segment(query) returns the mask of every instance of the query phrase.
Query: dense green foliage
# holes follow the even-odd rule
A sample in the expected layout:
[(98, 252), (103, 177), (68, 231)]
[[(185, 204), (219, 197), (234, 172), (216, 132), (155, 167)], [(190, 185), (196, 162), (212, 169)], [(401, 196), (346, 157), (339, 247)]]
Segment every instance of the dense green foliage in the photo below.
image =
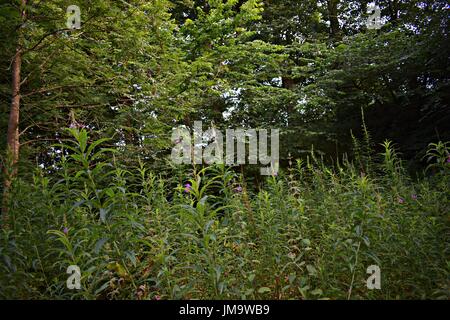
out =
[[(9, 298), (246, 299), (346, 299), (449, 298), (449, 186), (450, 96), (449, 3), (444, 0), (374, 0), (381, 10), (383, 26), (376, 30), (366, 28), (370, 0), (0, 0), (0, 171), (3, 214), (0, 219), (0, 299)], [(195, 120), (223, 131), (231, 128), (280, 129), (280, 174), (262, 178), (252, 166), (176, 166), (168, 160), (174, 143), (170, 139), (173, 128), (181, 125), (192, 130)], [(382, 274), (382, 290), (366, 289), (367, 266), (380, 265)], [(78, 265), (82, 273), (82, 290), (66, 289), (68, 265)], [(81, 7), (81, 29), (67, 28), (69, 4)], [(14, 100), (21, 116), (12, 120)], [(20, 80), (12, 76), (19, 67)]]
[[(100, 149), (102, 141), (89, 143), (87, 132), (72, 129), (75, 140), (62, 147), (74, 151), (60, 162), (58, 172), (49, 175), (39, 168), (34, 175), (34, 184), (18, 180), (10, 213), (11, 229), (1, 232), (1, 298), (41, 298), (212, 299), (241, 299), (390, 298), (449, 298), (448, 280), (450, 269), (448, 262), (448, 186), (450, 180), (447, 148), (442, 144), (431, 146), (429, 153), (430, 169), (435, 171), (434, 177), (414, 182), (405, 174), (400, 160), (389, 142), (384, 143), (385, 152), (378, 157), (359, 150), (361, 163), (367, 169), (365, 174), (347, 160), (328, 168), (312, 151), (306, 162), (298, 161), (282, 174), (269, 178), (260, 190), (249, 189), (244, 178), (221, 165), (175, 173), (169, 180), (142, 165), (133, 169), (123, 167), (111, 158), (112, 149)], [(373, 264), (380, 265), (382, 272), (382, 290), (367, 290), (366, 285), (366, 268)], [(68, 265), (78, 265), (82, 272), (82, 290), (69, 291), (66, 287), (66, 269)]]
[[(360, 109), (365, 109), (366, 121), (377, 143), (389, 138), (397, 143), (405, 157), (420, 165), (428, 143), (449, 140), (449, 78), (448, 3), (442, 0), (428, 1), (378, 0), (385, 23), (380, 30), (366, 30), (367, 1), (309, 0), (225, 1), (185, 0), (75, 1), (81, 10), (82, 29), (69, 31), (65, 25), (67, 18), (65, 10), (72, 0), (28, 1), (26, 23), (21, 24), (18, 10), (21, 0), (14, 0), (0, 6), (0, 105), (0, 132), (6, 132), (11, 84), (11, 60), (18, 44), (23, 48), (20, 136), (22, 166), (27, 166), (38, 157), (40, 163), (51, 164), (55, 156), (48, 151), (52, 143), (65, 137), (64, 128), (71, 126), (88, 127), (98, 138), (107, 137), (122, 148), (121, 161), (137, 165), (137, 155), (156, 166), (170, 146), (170, 129), (177, 124), (191, 125), (199, 119), (220, 127), (274, 127), (282, 129), (282, 165), (286, 167), (289, 155), (300, 158), (313, 144), (317, 150), (333, 157), (351, 150), (350, 129), (358, 136), (361, 125)], [(328, 27), (334, 14), (340, 19), (334, 31)], [(4, 150), (5, 136), (1, 134), (0, 147)], [(329, 2), (338, 4), (336, 8), (327, 6)]]

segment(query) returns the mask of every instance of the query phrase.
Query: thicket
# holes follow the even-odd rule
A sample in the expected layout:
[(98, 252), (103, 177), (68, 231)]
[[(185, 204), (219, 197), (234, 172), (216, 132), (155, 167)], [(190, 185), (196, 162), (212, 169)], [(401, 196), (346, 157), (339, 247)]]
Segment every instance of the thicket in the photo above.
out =
[[(349, 161), (344, 157), (330, 167), (313, 150), (305, 159), (290, 163), (289, 167), (275, 176), (269, 177), (258, 186), (248, 183), (246, 177), (231, 168), (220, 165), (173, 170), (170, 174), (149, 170), (143, 162), (136, 168), (125, 168), (115, 160), (116, 149), (102, 148), (107, 139), (91, 141), (87, 130), (69, 129), (74, 139), (53, 148), (62, 158), (50, 169), (36, 168), (32, 185), (18, 178), (14, 181), (7, 224), (0, 232), (0, 298), (116, 299), (372, 299), (449, 298), (449, 245), (448, 194), (450, 163), (448, 144), (440, 143), (430, 145), (427, 155), (429, 166), (424, 178), (414, 180), (408, 176), (392, 144), (386, 140), (383, 154), (372, 154), (367, 142), (355, 140), (355, 160)], [(370, 290), (366, 288), (367, 268), (370, 264), (381, 267), (381, 290)], [(82, 274), (80, 290), (69, 290), (66, 286), (68, 265), (79, 265)]]

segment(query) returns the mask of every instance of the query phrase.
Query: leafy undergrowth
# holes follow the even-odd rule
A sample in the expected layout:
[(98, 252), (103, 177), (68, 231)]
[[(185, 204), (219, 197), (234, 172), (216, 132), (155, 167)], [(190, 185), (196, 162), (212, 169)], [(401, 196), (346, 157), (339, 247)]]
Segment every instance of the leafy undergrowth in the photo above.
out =
[[(75, 141), (61, 147), (70, 151), (52, 174), (37, 170), (33, 183), (17, 180), (12, 194), (7, 226), (0, 231), (0, 297), (16, 299), (355, 299), (374, 299), (449, 298), (449, 232), (448, 197), (449, 175), (448, 150), (443, 143), (430, 146), (429, 155), (431, 175), (416, 182), (407, 176), (392, 146), (386, 141), (385, 151), (379, 158), (356, 152), (358, 165), (345, 160), (332, 167), (326, 166), (311, 153), (307, 161), (299, 161), (277, 176), (268, 177), (261, 188), (256, 188), (229, 168), (220, 165), (188, 170), (169, 179), (145, 168), (125, 169), (114, 162), (114, 150), (101, 148), (102, 140), (89, 144), (87, 132), (71, 130)], [(80, 290), (69, 290), (66, 285), (68, 265), (79, 265), (82, 274)], [(381, 290), (369, 290), (366, 285), (367, 269), (371, 265), (379, 265), (381, 272)]]

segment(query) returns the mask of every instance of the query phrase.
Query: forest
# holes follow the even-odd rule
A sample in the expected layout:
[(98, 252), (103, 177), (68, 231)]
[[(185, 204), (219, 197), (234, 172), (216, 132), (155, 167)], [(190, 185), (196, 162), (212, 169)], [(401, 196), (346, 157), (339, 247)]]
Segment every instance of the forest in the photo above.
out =
[(93, 300), (357, 300), (450, 299), (450, 79), (449, 2), (441, 0), (0, 0), (0, 300), (76, 299)]

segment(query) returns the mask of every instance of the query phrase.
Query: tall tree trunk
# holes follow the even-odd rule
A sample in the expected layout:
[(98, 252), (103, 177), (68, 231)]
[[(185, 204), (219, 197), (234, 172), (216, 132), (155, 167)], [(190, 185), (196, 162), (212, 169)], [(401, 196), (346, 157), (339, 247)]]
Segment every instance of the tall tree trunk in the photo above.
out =
[(338, 17), (338, 5), (340, 1), (341, 0), (328, 0), (327, 3), (328, 12), (330, 23), (330, 35), (332, 39), (336, 41), (341, 39), (340, 28)]
[(25, 20), (26, 16), (25, 7), (28, 0), (21, 0), (21, 25), (18, 29), (18, 41), (15, 55), (12, 62), (12, 96), (10, 113), (8, 125), (7, 138), (7, 151), (9, 162), (5, 169), (5, 175), (2, 205), (2, 213), (3, 219), (6, 223), (7, 218), (9, 198), (11, 185), (14, 178), (17, 174), (17, 165), (19, 158), (20, 145), (19, 140), (19, 125), (20, 103), (21, 72), (22, 62), (22, 42), (21, 29)]
[(389, 3), (390, 19), (391, 23), (396, 23), (396, 20), (397, 22), (399, 12), (398, 11), (398, 0), (392, 0), (394, 1), (390, 1)]

